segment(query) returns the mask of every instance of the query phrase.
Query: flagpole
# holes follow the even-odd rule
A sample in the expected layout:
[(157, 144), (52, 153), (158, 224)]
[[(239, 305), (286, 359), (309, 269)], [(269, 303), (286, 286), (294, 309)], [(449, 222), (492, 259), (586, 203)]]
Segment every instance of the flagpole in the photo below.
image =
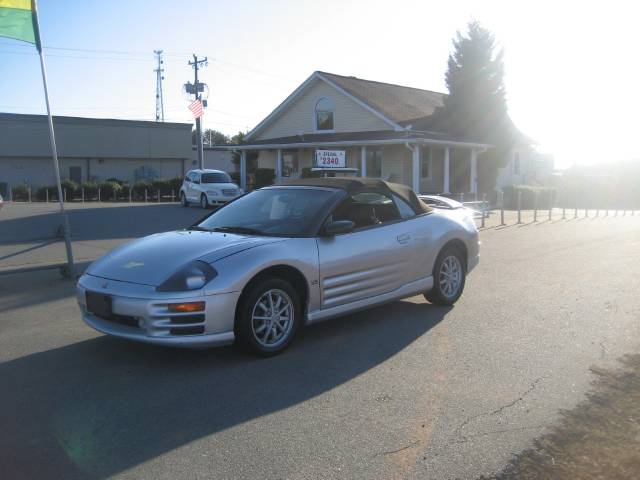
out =
[(47, 112), (49, 132), (57, 189), (64, 234), (67, 259), (68, 277), (75, 278), (75, 269), (71, 242), (70, 237), (70, 226), (68, 216), (65, 210), (63, 194), (61, 185), (59, 165), (52, 117), (49, 100), (46, 70), (44, 56), (41, 45), (36, 0), (32, 0), (32, 9), (33, 21), (36, 39), (36, 46), (39, 54), (44, 91)]

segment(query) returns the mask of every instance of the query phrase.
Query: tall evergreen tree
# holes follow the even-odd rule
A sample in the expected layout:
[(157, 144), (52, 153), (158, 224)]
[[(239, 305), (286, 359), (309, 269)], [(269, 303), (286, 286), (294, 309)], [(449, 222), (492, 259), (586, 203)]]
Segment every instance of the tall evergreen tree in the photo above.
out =
[(466, 34), (458, 32), (453, 42), (454, 50), (448, 59), (448, 69), (446, 75), (446, 83), (450, 93), (444, 100), (444, 119), (448, 132), (491, 144), (495, 146), (479, 157), (478, 164), (478, 184), (481, 192), (489, 192), (494, 189), (498, 168), (503, 167), (507, 158), (506, 153), (512, 146), (517, 132), (508, 115), (504, 77), (503, 51), (499, 49), (492, 33), (478, 22), (474, 21), (468, 24)]

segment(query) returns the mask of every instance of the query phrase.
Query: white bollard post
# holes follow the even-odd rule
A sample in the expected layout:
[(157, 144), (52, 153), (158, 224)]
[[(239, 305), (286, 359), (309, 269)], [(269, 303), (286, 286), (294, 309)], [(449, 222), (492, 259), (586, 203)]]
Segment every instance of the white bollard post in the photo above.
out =
[(157, 190), (157, 201), (159, 204), (161, 200), (160, 191), (161, 190)]
[(486, 194), (483, 194), (482, 197), (482, 211), (481, 228), (483, 228), (485, 227), (486, 207)]
[(505, 225), (504, 216), (504, 192), (502, 191), (500, 191), (500, 195), (501, 213), (501, 226), (503, 226)]
[(101, 190), (99, 187), (97, 191), (98, 197), (98, 202), (101, 202)]
[(46, 195), (46, 203), (49, 203), (49, 194), (48, 189), (45, 189)]
[(539, 192), (535, 191), (534, 196), (534, 215), (533, 222), (537, 222), (538, 203), (538, 193)]
[(81, 189), (81, 193), (82, 203), (85, 203), (85, 190), (83, 186)]
[(67, 192), (66, 188), (64, 189), (63, 190), (63, 200), (66, 204), (67, 200)]
[(517, 223), (520, 224), (522, 223), (521, 218), (521, 204), (522, 192), (520, 189), (517, 193)]
[(32, 191), (30, 185), (28, 188), (28, 202), (31, 203), (32, 201)]
[(130, 185), (129, 190), (129, 203), (132, 203), (132, 188)]
[(146, 203), (148, 199), (147, 194), (147, 188), (145, 188), (144, 193), (144, 199), (145, 203)]

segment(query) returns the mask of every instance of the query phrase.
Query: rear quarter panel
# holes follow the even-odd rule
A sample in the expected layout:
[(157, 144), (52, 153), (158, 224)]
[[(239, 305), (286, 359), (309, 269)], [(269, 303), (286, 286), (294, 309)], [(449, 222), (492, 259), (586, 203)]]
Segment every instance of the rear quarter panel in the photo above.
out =
[(465, 223), (462, 218), (446, 211), (435, 210), (431, 213), (420, 217), (416, 221), (416, 227), (413, 233), (418, 259), (416, 263), (419, 267), (424, 269), (424, 276), (431, 275), (436, 258), (446, 243), (452, 240), (460, 240), (465, 243), (469, 258), (478, 254), (478, 234), (474, 223)]

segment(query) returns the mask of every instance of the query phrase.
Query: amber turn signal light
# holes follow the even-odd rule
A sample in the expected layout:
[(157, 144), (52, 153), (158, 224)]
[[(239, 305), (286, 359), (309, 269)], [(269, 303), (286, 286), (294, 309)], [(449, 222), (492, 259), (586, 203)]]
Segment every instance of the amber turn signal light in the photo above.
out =
[(169, 312), (199, 312), (205, 310), (205, 302), (190, 302), (186, 303), (180, 303), (168, 304), (168, 308)]

